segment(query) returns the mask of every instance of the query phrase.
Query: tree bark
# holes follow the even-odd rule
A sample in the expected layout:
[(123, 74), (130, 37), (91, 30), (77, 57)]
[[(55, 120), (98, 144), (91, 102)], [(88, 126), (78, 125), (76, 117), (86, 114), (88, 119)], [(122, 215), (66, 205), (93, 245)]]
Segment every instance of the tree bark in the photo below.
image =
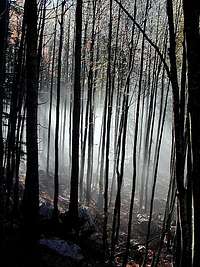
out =
[(71, 178), (70, 199), (69, 210), (69, 214), (72, 219), (72, 221), (78, 219), (78, 193), (79, 171), (79, 135), (80, 113), (80, 106), (81, 84), (81, 51), (82, 29), (82, 0), (77, 0), (76, 11), (76, 25), (75, 48), (75, 62), (74, 85), (74, 90), (73, 94), (74, 94), (73, 118), (72, 141), (72, 159)]
[(57, 94), (56, 113), (56, 117), (55, 136), (55, 164), (54, 183), (54, 219), (57, 219), (58, 215), (58, 204), (59, 186), (59, 174), (58, 176), (59, 170), (59, 133), (60, 127), (59, 129), (60, 121), (60, 101), (61, 73), (62, 56), (63, 40), (64, 28), (63, 30), (64, 18), (64, 13), (65, 1), (63, 1), (62, 4), (61, 18), (60, 25), (60, 39), (58, 55), (58, 67), (57, 86)]
[(27, 80), (26, 84), (27, 88), (27, 93), (26, 104), (27, 110), (26, 133), (27, 161), (27, 171), (26, 175), (25, 188), (23, 200), (24, 217), (25, 227), (25, 234), (29, 235), (30, 240), (35, 240), (38, 234), (37, 227), (38, 218), (39, 198), (38, 160), (37, 125), (37, 116), (38, 94), (38, 89), (37, 60), (37, 1), (35, 0), (30, 1), (26, 0), (25, 7), (26, 5), (26, 11), (25, 11), (27, 15), (26, 20), (27, 27), (26, 40), (27, 47), (26, 54), (26, 74)]
[(188, 93), (189, 97), (188, 102), (188, 107), (191, 120), (191, 134), (192, 146), (193, 164), (192, 175), (193, 197), (194, 219), (194, 243), (193, 266), (198, 266), (200, 261), (200, 208), (199, 204), (200, 186), (200, 140), (199, 136), (200, 130), (200, 49), (199, 51), (200, 43), (199, 21), (200, 11), (200, 7), (198, 2), (185, 0), (183, 1), (184, 17), (184, 22), (186, 42), (187, 55), (188, 71)]

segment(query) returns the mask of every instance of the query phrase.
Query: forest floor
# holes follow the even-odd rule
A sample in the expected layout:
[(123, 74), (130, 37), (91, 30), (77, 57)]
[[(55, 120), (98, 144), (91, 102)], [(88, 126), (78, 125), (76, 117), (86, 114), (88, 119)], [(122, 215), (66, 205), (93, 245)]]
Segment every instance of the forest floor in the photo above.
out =
[[(38, 264), (34, 267), (104, 267), (109, 266), (116, 267), (121, 266), (125, 250), (128, 212), (128, 205), (125, 200), (122, 209), (119, 241), (116, 247), (114, 263), (105, 262), (105, 256), (102, 239), (103, 214), (93, 204), (89, 207), (84, 206), (80, 206), (79, 211), (79, 230), (75, 231), (69, 224), (67, 212), (68, 199), (62, 193), (59, 199), (61, 212), (59, 217), (59, 221), (55, 224), (51, 219), (53, 210), (52, 201), (52, 186), (46, 185), (44, 176), (42, 180), (40, 195), (40, 220), (39, 224), (40, 234), (40, 239), (37, 244), (37, 252)], [(22, 225), (20, 217), (13, 219), (10, 214), (0, 214), (0, 241), (1, 267), (29, 267), (33, 265), (24, 261), (25, 250), (24, 249), (25, 245), (22, 236)], [(133, 217), (133, 234), (131, 238), (131, 245), (129, 262), (126, 267), (140, 267), (145, 253), (145, 247), (148, 219), (148, 215), (140, 211), (136, 206)], [(157, 213), (154, 214), (151, 226), (150, 240), (148, 251), (148, 263), (145, 267), (149, 267), (153, 257), (154, 252), (159, 248), (159, 238), (161, 233), (163, 216), (162, 217), (164, 203), (157, 201)], [(172, 253), (169, 246), (165, 242), (164, 247), (161, 253), (159, 267), (172, 267)], [(108, 227), (108, 234), (111, 235), (112, 216), (110, 216)], [(23, 191), (23, 182), (21, 185), (21, 191)]]

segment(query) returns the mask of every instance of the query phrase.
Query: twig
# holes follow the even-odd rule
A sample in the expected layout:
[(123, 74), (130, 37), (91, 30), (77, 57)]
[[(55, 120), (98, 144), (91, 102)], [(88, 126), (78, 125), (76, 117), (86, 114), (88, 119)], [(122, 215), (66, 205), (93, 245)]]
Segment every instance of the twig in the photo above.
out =
[(169, 78), (170, 80), (171, 78), (171, 73), (168, 65), (164, 58), (164, 57), (159, 48), (148, 36), (137, 22), (134, 18), (126, 9), (118, 0), (114, 0), (120, 7), (123, 11), (133, 22), (149, 43), (155, 50), (158, 54), (166, 70), (167, 74)]

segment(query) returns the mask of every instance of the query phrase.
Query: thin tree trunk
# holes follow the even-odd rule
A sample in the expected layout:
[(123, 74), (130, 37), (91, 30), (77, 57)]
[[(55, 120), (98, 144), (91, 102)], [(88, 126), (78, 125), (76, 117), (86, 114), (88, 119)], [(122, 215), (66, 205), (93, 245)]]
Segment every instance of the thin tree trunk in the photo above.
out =
[(64, 13), (65, 1), (63, 1), (62, 4), (61, 16), (60, 27), (60, 39), (58, 57), (58, 63), (57, 90), (57, 94), (56, 113), (56, 117), (55, 136), (55, 164), (54, 183), (54, 216), (55, 220), (57, 220), (58, 214), (58, 205), (59, 185), (59, 174), (58, 176), (59, 170), (59, 134), (60, 114), (60, 95), (61, 79), (61, 75), (62, 53), (63, 45), (64, 23)]
[(55, 20), (54, 33), (53, 47), (52, 56), (52, 61), (51, 74), (50, 91), (49, 111), (48, 126), (48, 133), (47, 156), (47, 174), (49, 174), (50, 155), (50, 151), (51, 137), (51, 131), (52, 113), (53, 95), (54, 80), (54, 76), (55, 56), (56, 45), (57, 25), (57, 17), (58, 7), (58, 3), (57, 1), (56, 12)]
[(93, 6), (93, 11), (92, 9), (93, 14), (92, 23), (92, 32), (91, 36), (90, 55), (89, 67), (88, 84), (88, 88), (89, 114), (89, 119), (88, 140), (88, 150), (87, 179), (87, 183), (86, 200), (87, 204), (89, 204), (91, 195), (92, 177), (93, 169), (93, 158), (94, 128), (94, 78), (94, 54), (95, 34), (95, 26), (96, 14), (97, 0), (93, 0), (92, 4)]
[(108, 212), (108, 195), (109, 175), (109, 167), (110, 163), (109, 162), (110, 142), (110, 130), (111, 124), (112, 110), (113, 100), (112, 79), (112, 71), (111, 67), (112, 59), (112, 50), (111, 52), (112, 46), (112, 42), (113, 12), (112, 7), (113, 9), (113, 0), (110, 0), (110, 6), (109, 4), (110, 11), (109, 26), (108, 47), (108, 56), (107, 77), (107, 84), (106, 91), (108, 103), (107, 106), (107, 113), (106, 130), (106, 138), (105, 165), (105, 169), (104, 190), (104, 214), (103, 235), (103, 242), (105, 254), (106, 255), (108, 247), (107, 240), (107, 232)]

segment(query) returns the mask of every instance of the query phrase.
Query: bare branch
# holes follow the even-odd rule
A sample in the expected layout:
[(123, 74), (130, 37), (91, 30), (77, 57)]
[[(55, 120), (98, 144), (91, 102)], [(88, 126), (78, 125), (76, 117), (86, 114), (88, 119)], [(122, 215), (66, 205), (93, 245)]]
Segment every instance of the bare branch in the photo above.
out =
[(120, 7), (123, 11), (133, 22), (149, 43), (155, 50), (159, 56), (166, 70), (167, 74), (169, 78), (170, 80), (171, 78), (171, 74), (170, 69), (162, 53), (157, 45), (152, 41), (141, 27), (134, 18), (121, 3), (120, 1), (116, 0), (114, 0)]

